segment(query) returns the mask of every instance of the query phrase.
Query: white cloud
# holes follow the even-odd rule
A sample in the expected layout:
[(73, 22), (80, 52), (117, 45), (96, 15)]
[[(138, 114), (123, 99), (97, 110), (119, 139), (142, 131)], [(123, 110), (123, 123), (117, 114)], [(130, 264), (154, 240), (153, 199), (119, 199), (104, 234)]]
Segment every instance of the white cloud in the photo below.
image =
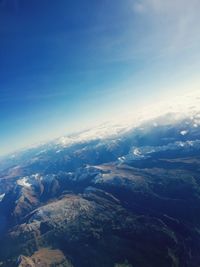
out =
[(198, 13), (196, 9), (198, 6), (199, 8), (199, 1), (197, 0), (189, 0), (191, 1), (183, 0), (166, 0), (168, 1), (160, 0), (131, 0), (133, 8), (134, 8), (135, 12), (139, 11), (140, 12), (141, 10), (149, 12), (159, 13), (159, 14), (163, 13), (172, 15), (176, 13), (177, 14), (179, 14), (185, 12), (195, 11), (195, 13)]
[(160, 51), (160, 56), (177, 53), (191, 48), (198, 45), (200, 41), (200, 30), (199, 26), (200, 22), (199, 12), (200, 8), (200, 0), (138, 0), (130, 0), (131, 5), (134, 13), (140, 15), (140, 20), (148, 22), (147, 29), (151, 25), (151, 30), (148, 31), (152, 39), (151, 40), (154, 44), (159, 46)]

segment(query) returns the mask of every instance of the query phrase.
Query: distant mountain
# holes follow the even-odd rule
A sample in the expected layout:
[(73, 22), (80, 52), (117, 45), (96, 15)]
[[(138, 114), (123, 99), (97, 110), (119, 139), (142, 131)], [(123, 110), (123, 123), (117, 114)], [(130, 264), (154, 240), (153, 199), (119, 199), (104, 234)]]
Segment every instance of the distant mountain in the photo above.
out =
[(0, 250), (0, 266), (45, 266), (98, 267), (196, 267), (200, 266), (200, 127), (199, 98), (195, 95), (183, 108), (178, 107), (181, 112), (173, 108), (161, 112), (147, 117), (142, 120), (129, 120), (125, 123), (105, 124), (99, 127), (66, 137), (59, 138), (51, 142), (20, 151), (0, 161), (0, 238), (2, 246)]

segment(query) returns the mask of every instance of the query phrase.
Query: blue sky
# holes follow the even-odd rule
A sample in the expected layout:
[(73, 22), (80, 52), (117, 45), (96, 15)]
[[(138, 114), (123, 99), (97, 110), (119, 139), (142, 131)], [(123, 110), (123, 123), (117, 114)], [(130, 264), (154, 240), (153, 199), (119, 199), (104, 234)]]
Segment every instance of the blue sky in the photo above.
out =
[(200, 4), (199, 0), (100, 0), (28, 0), (0, 0), (0, 136), (1, 148), (0, 155), (36, 142), (72, 132), (96, 124), (130, 110), (134, 111), (135, 106), (144, 105), (163, 95), (180, 93), (184, 90), (191, 90), (199, 85), (200, 53), (200, 20), (199, 16)]

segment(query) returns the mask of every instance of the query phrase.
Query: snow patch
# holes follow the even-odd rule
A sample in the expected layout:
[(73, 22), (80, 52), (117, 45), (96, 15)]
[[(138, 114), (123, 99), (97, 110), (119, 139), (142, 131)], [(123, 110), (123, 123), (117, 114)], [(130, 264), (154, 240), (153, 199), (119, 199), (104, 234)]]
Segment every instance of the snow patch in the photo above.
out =
[(0, 195), (0, 203), (2, 201), (5, 195), (5, 194), (6, 193)]
[(123, 156), (122, 157), (118, 157), (118, 160), (123, 163), (124, 162), (126, 158)]
[(179, 133), (183, 136), (184, 136), (188, 134), (188, 131), (187, 130), (183, 130)]
[(136, 148), (133, 150), (133, 154), (136, 156), (141, 156), (142, 154), (140, 150), (141, 149)]
[(181, 142), (177, 142), (178, 146), (183, 147), (185, 146), (185, 143), (180, 141)]
[(18, 180), (17, 179), (17, 184), (23, 187), (31, 187), (31, 185), (32, 184), (28, 183), (28, 178), (26, 177), (24, 177), (22, 178)]

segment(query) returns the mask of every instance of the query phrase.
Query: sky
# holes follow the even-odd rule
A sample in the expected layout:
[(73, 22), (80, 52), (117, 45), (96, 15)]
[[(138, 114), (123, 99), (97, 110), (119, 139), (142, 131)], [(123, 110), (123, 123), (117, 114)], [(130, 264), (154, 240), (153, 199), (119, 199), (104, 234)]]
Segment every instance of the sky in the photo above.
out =
[(25, 146), (86, 128), (126, 113), (134, 112), (138, 107), (157, 102), (161, 98), (171, 97), (194, 89), (199, 90), (200, 78), (199, 72), (200, 68), (200, 0), (94, 0), (0, 0), (0, 155), (5, 154)]

